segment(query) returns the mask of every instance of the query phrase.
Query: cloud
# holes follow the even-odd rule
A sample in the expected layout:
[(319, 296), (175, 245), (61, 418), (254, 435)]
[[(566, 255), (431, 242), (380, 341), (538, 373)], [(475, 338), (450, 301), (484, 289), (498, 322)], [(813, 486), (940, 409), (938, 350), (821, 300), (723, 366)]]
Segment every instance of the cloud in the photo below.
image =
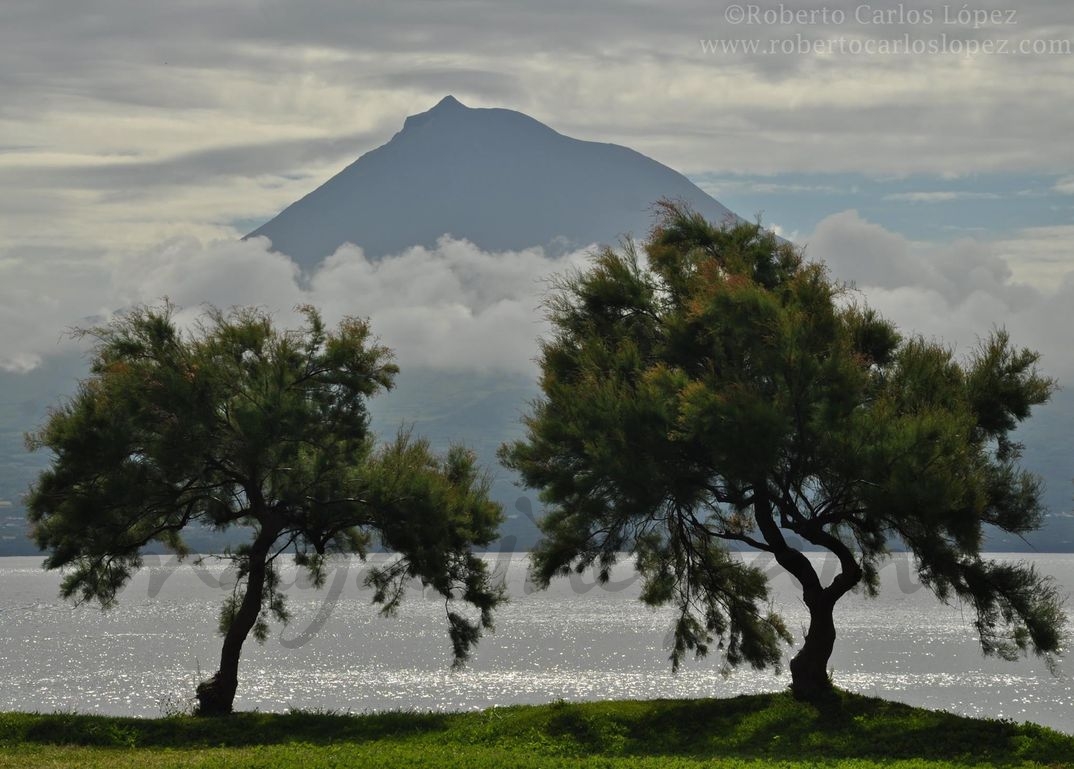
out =
[(89, 325), (110, 311), (111, 276), (98, 254), (83, 252), (54, 253), (32, 249), (22, 249), (0, 254), (0, 370), (26, 373), (41, 364), (43, 357), (73, 350), (77, 346), (67, 333), (74, 327)]
[(586, 251), (577, 251), (558, 257), (548, 256), (540, 249), (501, 253), (486, 252), (466, 241), (442, 237), (435, 249), (413, 248), (395, 256), (377, 260), (368, 259), (359, 248), (346, 245), (325, 261), (309, 283), (309, 300), (336, 316), (355, 311), (372, 318), (375, 331), (397, 351), (404, 366), (409, 360), (440, 368), (501, 368), (512, 371), (533, 371), (537, 336), (545, 331), (540, 304), (550, 276), (585, 263)]
[[(183, 318), (196, 317), (202, 304), (263, 306), (285, 324), (295, 323), (294, 306), (312, 303), (332, 322), (347, 314), (369, 317), (375, 333), (397, 353), (401, 365), (460, 370), (486, 369), (531, 374), (537, 338), (548, 331), (540, 307), (551, 276), (588, 263), (585, 250), (554, 257), (538, 249), (491, 253), (469, 242), (444, 236), (433, 249), (416, 247), (382, 259), (369, 259), (358, 246), (344, 245), (306, 280), (288, 257), (270, 251), (266, 239), (202, 241), (192, 237), (172, 238), (148, 250), (123, 252), (56, 252), (45, 249), (8, 250), (0, 255), (0, 368), (15, 371), (32, 369), (46, 357), (74, 349), (76, 343), (65, 336), (66, 329), (99, 323), (126, 306), (159, 301), (165, 294), (185, 309)], [(1068, 345), (1069, 307), (1074, 305), (1074, 270), (1060, 258), (1074, 237), (1074, 227), (1028, 228), (998, 242), (965, 237), (947, 242), (917, 242), (848, 210), (824, 218), (803, 241), (808, 257), (826, 262), (834, 278), (853, 283), (866, 299), (906, 331), (942, 339), (966, 351), (995, 326), (1010, 327), (1016, 342), (1044, 351), (1049, 372), (1074, 375), (1074, 358)], [(1011, 265), (1036, 264), (1053, 265), (1053, 272), (1013, 271)]]
[(962, 191), (912, 191), (886, 195), (884, 199), (889, 200), (916, 203), (926, 203), (945, 202), (957, 200), (968, 200), (997, 199), (1001, 197), (997, 193)]
[(853, 209), (824, 218), (807, 240), (809, 253), (827, 263), (837, 277), (860, 286), (890, 289), (911, 287), (931, 289), (953, 304), (961, 303), (977, 291), (998, 297), (1013, 309), (1033, 302), (1038, 291), (1030, 285), (1012, 280), (1013, 273), (1007, 260), (996, 254), (995, 246), (988, 242), (965, 237), (946, 244), (918, 243), (863, 218)]
[(992, 247), (994, 252), (1010, 264), (1019, 278), (1045, 288), (1053, 289), (1063, 283), (1071, 273), (1074, 262), (1074, 225), (1030, 226), (993, 242)]
[(264, 242), (222, 240), (204, 244), (193, 238), (175, 238), (148, 252), (119, 259), (111, 270), (114, 292), (113, 302), (117, 308), (139, 303), (151, 303), (167, 295), (179, 307), (192, 307), (204, 303), (225, 307), (237, 305), (259, 305), (278, 313), (304, 301), (298, 284), (299, 270), (289, 258), (268, 250)]
[(1074, 195), (1074, 176), (1070, 176), (1059, 179), (1054, 186), (1054, 190), (1063, 194)]
[(693, 180), (700, 188), (717, 199), (722, 195), (745, 193), (761, 195), (806, 194), (846, 194), (848, 190), (829, 184), (810, 183), (768, 182), (760, 179), (716, 177), (704, 174)]
[(905, 257), (907, 249), (905, 238), (861, 217), (855, 209), (828, 216), (819, 223), (813, 233), (804, 240), (807, 255), (826, 263), (838, 279), (881, 288), (893, 288), (913, 284), (920, 279), (919, 273), (925, 266), (919, 263), (912, 263)]
[(1068, 259), (1061, 273), (1035, 285), (1018, 277), (1011, 268), (1014, 253), (1019, 261), (1046, 260), (1060, 235), (1049, 228), (1026, 228), (1014, 237), (994, 242), (966, 238), (944, 243), (916, 242), (863, 218), (857, 211), (849, 210), (825, 218), (806, 239), (808, 257), (826, 263), (835, 278), (853, 283), (868, 303), (898, 325), (905, 332), (941, 340), (965, 354), (996, 326), (1009, 329), (1016, 344), (1041, 351), (1045, 371), (1055, 376), (1074, 377), (1074, 355), (1069, 344), (1069, 307), (1074, 306), (1074, 273)]
[(25, 169), (21, 177), (9, 171), (6, 175), (12, 181), (26, 183), (31, 173), (39, 180), (61, 182), (70, 187), (109, 189), (136, 187), (194, 185), (203, 187), (219, 176), (260, 176), (292, 173), (298, 168), (303, 168), (351, 154), (368, 144), (370, 137), (366, 131), (352, 134), (275, 140), (267, 142), (218, 146), (161, 158), (128, 158), (103, 162), (77, 162), (66, 165), (54, 164), (46, 156), (39, 165), (32, 165)]
[(585, 263), (586, 251), (552, 257), (538, 249), (494, 253), (446, 236), (432, 249), (416, 248), (378, 260), (368, 259), (359, 247), (347, 245), (328, 258), (306, 283), (290, 258), (271, 251), (267, 239), (202, 241), (189, 237), (171, 239), (148, 251), (123, 254), (41, 253), (9, 254), (0, 259), (0, 368), (10, 371), (30, 371), (48, 356), (70, 351), (78, 346), (64, 331), (102, 322), (123, 308), (168, 298), (181, 308), (180, 323), (196, 318), (205, 303), (221, 306), (258, 305), (273, 313), (282, 325), (297, 322), (293, 308), (302, 303), (314, 304), (333, 322), (347, 315), (370, 317), (375, 335), (394, 350), (402, 366), (422, 366), (458, 370), (480, 369), (529, 373), (535, 371), (536, 338), (545, 331), (540, 305), (550, 276)]

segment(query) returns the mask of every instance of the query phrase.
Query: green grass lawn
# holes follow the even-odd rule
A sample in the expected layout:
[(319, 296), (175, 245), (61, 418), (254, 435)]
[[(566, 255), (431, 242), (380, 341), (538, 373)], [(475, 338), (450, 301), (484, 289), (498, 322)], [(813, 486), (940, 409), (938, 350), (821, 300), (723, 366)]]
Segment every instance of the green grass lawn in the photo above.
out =
[(1037, 725), (965, 718), (841, 692), (837, 702), (822, 709), (796, 702), (786, 694), (689, 701), (606, 702), (513, 707), (458, 714), (391, 713), (360, 716), (298, 712), (287, 714), (244, 713), (221, 719), (201, 719), (185, 716), (151, 719), (117, 718), (68, 714), (0, 714), (0, 767), (252, 767), (310, 769), (334, 767), (558, 767), (890, 767), (894, 768), (990, 766), (1074, 767), (1074, 738)]

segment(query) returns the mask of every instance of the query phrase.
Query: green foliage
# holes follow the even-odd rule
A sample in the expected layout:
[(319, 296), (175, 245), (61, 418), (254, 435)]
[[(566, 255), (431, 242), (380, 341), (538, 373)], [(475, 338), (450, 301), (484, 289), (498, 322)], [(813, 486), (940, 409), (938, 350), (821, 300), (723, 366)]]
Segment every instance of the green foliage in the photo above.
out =
[[(768, 609), (769, 593), (762, 576), (727, 553), (728, 545), (765, 550), (798, 579), (814, 620), (830, 620), (835, 601), (856, 586), (875, 593), (879, 566), (893, 544), (911, 547), (922, 579), (943, 601), (954, 596), (974, 607), (983, 650), (1006, 657), (1029, 650), (1049, 657), (1060, 650), (1065, 616), (1056, 586), (1027, 567), (992, 564), (979, 553), (985, 525), (1020, 534), (1040, 526), (1040, 481), (1017, 466), (1021, 448), (1009, 434), (1055, 387), (1037, 371), (1037, 353), (1013, 348), (1005, 331), (994, 331), (967, 360), (957, 360), (950, 349), (918, 337), (905, 337), (791, 245), (751, 223), (720, 228), (674, 203), (664, 202), (643, 259), (631, 244), (598, 252), (590, 269), (563, 277), (547, 304), (554, 334), (541, 345), (542, 396), (525, 419), (527, 438), (502, 447), (500, 456), (548, 505), (533, 566), (537, 582), (595, 565), (604, 576), (622, 552), (631, 552), (644, 579), (643, 601), (677, 606), (673, 666), (690, 650), (703, 655), (716, 640), (728, 665), (776, 666), (789, 635), (782, 621)], [(819, 681), (836, 634), (821, 621), (803, 648)], [(826, 548), (838, 557), (842, 571), (826, 586), (800, 550), (803, 546)]]
[(476, 622), (449, 610), (450, 635), (457, 659), (464, 660), (501, 596), (471, 549), (494, 539), (502, 510), (488, 498), (489, 482), (476, 466), (473, 453), (457, 446), (442, 457), (404, 431), (378, 449), (368, 427), (367, 398), (391, 386), (397, 370), (389, 350), (373, 342), (367, 322), (348, 317), (330, 331), (312, 307), (303, 308), (304, 328), (278, 331), (267, 314), (256, 309), (208, 310), (191, 333), (181, 332), (167, 306), (137, 308), (105, 326), (81, 332), (94, 341), (91, 373), (71, 399), (52, 411), (45, 426), (27, 439), (31, 448), (50, 450), (54, 459), (30, 492), (26, 505), (37, 545), (48, 552), (46, 567), (65, 570), (62, 595), (108, 607), (141, 561), (141, 548), (155, 540), (184, 555), (183, 531), (195, 523), (217, 529), (249, 527), (251, 541), (227, 554), (237, 565), (238, 582), (220, 611), (220, 631), (226, 637), (221, 668), (237, 666), (238, 650), (248, 633), (264, 641), (271, 620), (288, 621), (277, 565), (279, 556), (290, 552), (316, 585), (324, 584), (326, 559), (336, 554), (364, 555), (373, 541), (400, 554), (375, 597), (389, 612), (399, 600), (403, 581), (414, 577), (441, 593), (450, 606), (460, 598), (479, 612)]
[(249, 713), (212, 721), (181, 716), (155, 720), (66, 715), (0, 714), (0, 767), (9, 756), (11, 766), (239, 766), (296, 767), (341, 766), (520, 767), (581, 766), (648, 767), (701, 766), (732, 767), (899, 767), (923, 769), (978, 766), (1070, 766), (1074, 738), (1037, 725), (965, 718), (840, 692), (830, 707), (824, 709), (793, 701), (788, 695), (755, 695), (722, 700), (578, 703), (500, 708), (480, 712), (447, 714), (391, 713), (358, 716), (297, 712), (286, 714)]

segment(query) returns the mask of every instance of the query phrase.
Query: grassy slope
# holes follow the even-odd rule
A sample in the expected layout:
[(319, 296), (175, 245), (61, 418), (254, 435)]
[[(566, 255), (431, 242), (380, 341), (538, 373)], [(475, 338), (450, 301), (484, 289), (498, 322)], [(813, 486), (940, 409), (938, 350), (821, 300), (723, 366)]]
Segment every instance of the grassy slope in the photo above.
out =
[(694, 701), (608, 702), (505, 708), (466, 714), (386, 714), (363, 716), (306, 713), (278, 714), (247, 713), (216, 720), (175, 717), (151, 720), (72, 715), (0, 714), (0, 767), (272, 767), (310, 769), (325, 767), (540, 767), (563, 766), (624, 767), (813, 767), (1074, 766), (1074, 738), (1039, 726), (970, 719), (844, 693), (838, 705), (821, 712), (781, 694)]

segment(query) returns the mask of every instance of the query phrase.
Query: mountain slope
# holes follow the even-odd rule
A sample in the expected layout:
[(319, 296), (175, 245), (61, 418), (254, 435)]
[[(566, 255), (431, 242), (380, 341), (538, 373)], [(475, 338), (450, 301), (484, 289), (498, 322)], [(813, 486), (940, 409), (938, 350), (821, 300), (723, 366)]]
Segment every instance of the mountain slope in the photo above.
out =
[(624, 233), (644, 238), (650, 224), (652, 203), (663, 197), (683, 200), (711, 220), (721, 221), (734, 215), (678, 172), (623, 146), (572, 139), (521, 113), (504, 109), (472, 109), (448, 95), (429, 111), (407, 118), (401, 131), (386, 144), (363, 155), (347, 168), (246, 237), (269, 237), (274, 249), (290, 256), (307, 271), (346, 242), (357, 244), (375, 258), (416, 245), (432, 246), (445, 233), (470, 240), (487, 251), (512, 250), (542, 245), (557, 252), (598, 243), (615, 243)]

